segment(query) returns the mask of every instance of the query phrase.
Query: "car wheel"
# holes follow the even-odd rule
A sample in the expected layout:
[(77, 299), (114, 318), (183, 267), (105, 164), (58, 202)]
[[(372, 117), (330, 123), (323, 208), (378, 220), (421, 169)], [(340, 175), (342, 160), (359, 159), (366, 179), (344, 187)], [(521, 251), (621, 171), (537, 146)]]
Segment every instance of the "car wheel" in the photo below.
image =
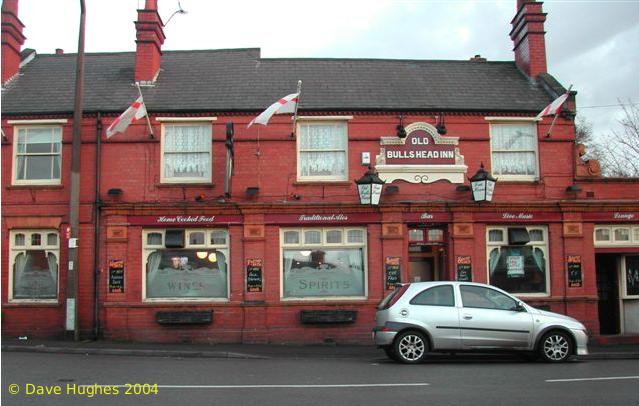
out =
[(393, 349), (397, 360), (402, 363), (413, 364), (422, 362), (429, 350), (429, 345), (423, 333), (415, 331), (408, 331), (400, 334), (394, 341)]
[(572, 353), (572, 342), (570, 337), (566, 333), (559, 331), (553, 331), (544, 335), (539, 346), (539, 353), (542, 359), (547, 362), (554, 362), (554, 363), (567, 361)]
[(393, 360), (397, 361), (398, 359), (393, 346), (385, 346), (383, 347), (382, 347), (387, 357)]

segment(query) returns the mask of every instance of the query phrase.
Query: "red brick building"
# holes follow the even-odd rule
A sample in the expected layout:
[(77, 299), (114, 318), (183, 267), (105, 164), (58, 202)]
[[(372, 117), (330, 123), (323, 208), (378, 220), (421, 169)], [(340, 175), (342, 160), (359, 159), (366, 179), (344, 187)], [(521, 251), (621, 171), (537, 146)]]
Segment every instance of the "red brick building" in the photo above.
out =
[[(596, 335), (639, 335), (639, 190), (637, 180), (601, 179), (596, 161), (584, 162), (574, 140), (575, 91), (547, 137), (552, 117), (536, 120), (537, 113), (566, 90), (546, 70), (542, 3), (518, 1), (512, 31), (515, 61), (491, 62), (477, 56), (465, 61), (261, 58), (259, 49), (195, 51), (161, 51), (164, 35), (155, 0), (147, 0), (144, 10), (138, 10), (136, 53), (86, 54), (84, 114), (82, 123), (78, 309), (80, 334), (127, 340), (181, 342), (368, 342), (376, 305), (397, 282), (464, 279), (498, 285), (532, 304), (579, 318)], [(40, 55), (20, 48), (24, 41), (17, 0), (4, 0), (2, 12), (2, 326), (3, 336), (56, 337), (65, 331), (73, 91), (76, 54)], [(295, 91), (297, 80), (304, 82), (296, 124), (288, 116), (274, 116), (267, 126), (246, 127), (250, 120), (278, 98)], [(143, 120), (107, 140), (104, 129), (139, 95), (134, 83), (140, 82), (152, 129)], [(379, 206), (360, 205), (355, 182), (372, 164), (385, 182)], [(492, 202), (474, 202), (468, 180), (482, 164), (498, 179)], [(227, 123), (233, 123), (232, 145), (227, 145)], [(226, 162), (231, 146), (233, 159), (232, 172)], [(408, 136), (397, 136), (401, 125)]]

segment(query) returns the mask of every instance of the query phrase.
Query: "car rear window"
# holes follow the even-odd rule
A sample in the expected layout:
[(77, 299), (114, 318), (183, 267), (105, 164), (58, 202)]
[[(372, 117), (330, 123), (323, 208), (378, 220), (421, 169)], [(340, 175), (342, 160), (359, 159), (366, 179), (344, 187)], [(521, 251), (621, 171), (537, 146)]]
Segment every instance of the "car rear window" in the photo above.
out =
[(455, 303), (452, 285), (444, 285), (429, 288), (421, 292), (411, 299), (410, 304), (415, 305), (446, 306), (455, 306)]
[(377, 308), (380, 310), (388, 308), (392, 304), (401, 297), (408, 288), (409, 284), (402, 285), (397, 285), (394, 291), (386, 296), (380, 303)]

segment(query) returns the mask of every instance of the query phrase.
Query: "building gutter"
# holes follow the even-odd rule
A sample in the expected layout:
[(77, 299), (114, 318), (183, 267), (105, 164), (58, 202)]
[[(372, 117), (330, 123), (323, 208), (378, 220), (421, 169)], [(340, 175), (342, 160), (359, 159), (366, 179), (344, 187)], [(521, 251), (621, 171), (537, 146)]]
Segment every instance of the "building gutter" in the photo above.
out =
[(100, 224), (102, 203), (100, 199), (101, 149), (101, 140), (102, 124), (101, 113), (98, 111), (96, 119), (96, 148), (95, 171), (95, 194), (93, 211), (94, 223), (94, 296), (93, 301), (94, 305), (93, 314), (93, 333), (94, 339), (98, 339), (100, 335), (99, 299), (100, 261)]

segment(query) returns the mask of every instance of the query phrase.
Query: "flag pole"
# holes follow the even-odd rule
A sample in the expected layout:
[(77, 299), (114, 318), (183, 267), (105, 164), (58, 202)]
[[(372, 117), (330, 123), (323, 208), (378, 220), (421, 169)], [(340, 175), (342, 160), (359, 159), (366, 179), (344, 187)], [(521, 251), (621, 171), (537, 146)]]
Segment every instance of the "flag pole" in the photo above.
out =
[(302, 81), (298, 79), (297, 88), (297, 102), (295, 105), (295, 109), (293, 119), (293, 127), (291, 135), (292, 138), (295, 138), (296, 134), (296, 127), (297, 117), (298, 107), (301, 100), (301, 91)]
[[(149, 131), (150, 131), (150, 138), (154, 139), (155, 138), (154, 135), (150, 121), (148, 110), (146, 110), (146, 104), (144, 104), (144, 107), (146, 112), (145, 116)], [(143, 101), (143, 96), (141, 92), (141, 89), (139, 83), (140, 82), (136, 82), (136, 85), (139, 92), (139, 94)]]
[[(559, 115), (560, 114), (555, 114), (550, 126), (545, 137), (548, 138), (551, 136), (551, 132), (555, 124), (556, 120)], [(566, 92), (567, 93), (569, 94), (573, 86), (572, 84), (571, 84)], [(567, 99), (566, 100), (567, 102)]]

